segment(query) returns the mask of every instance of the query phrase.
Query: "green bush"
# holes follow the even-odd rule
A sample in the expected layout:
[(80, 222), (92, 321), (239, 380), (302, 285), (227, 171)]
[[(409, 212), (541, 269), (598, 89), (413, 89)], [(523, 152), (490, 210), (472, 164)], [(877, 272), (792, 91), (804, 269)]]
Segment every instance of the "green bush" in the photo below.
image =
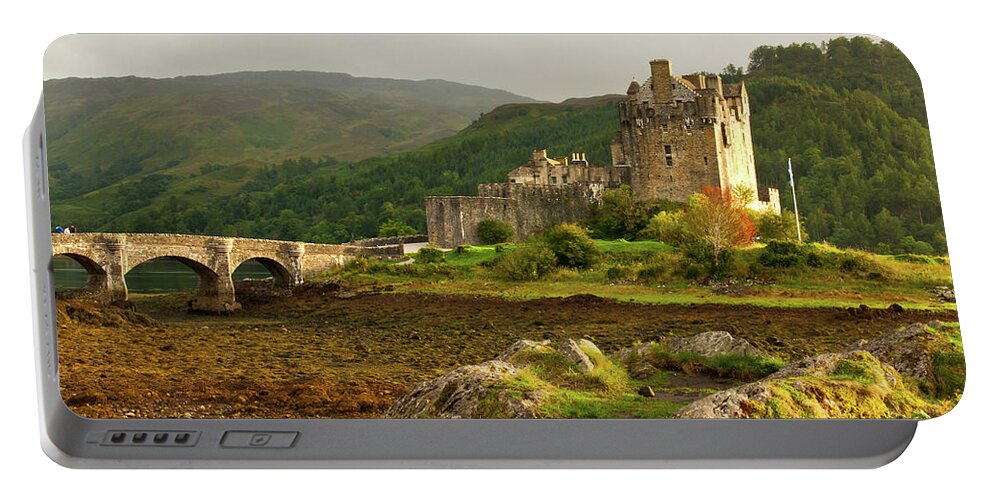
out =
[(511, 251), (502, 254), (493, 265), (494, 272), (499, 276), (508, 279), (518, 281), (531, 281), (536, 280), (552, 272), (556, 265), (556, 258), (554, 252), (544, 242), (533, 242), (518, 246)]
[(415, 263), (422, 264), (443, 263), (445, 259), (444, 253), (441, 249), (431, 246), (427, 246), (418, 250), (414, 257)]
[(605, 275), (605, 279), (607, 282), (614, 283), (627, 281), (631, 279), (632, 275), (632, 271), (630, 267), (617, 265), (606, 268)]
[(596, 244), (585, 229), (575, 224), (569, 223), (565, 223), (552, 227), (545, 235), (545, 241), (554, 254), (558, 264), (568, 267), (579, 268), (590, 268), (595, 262), (599, 254)]
[(652, 239), (678, 247), (684, 245), (692, 236), (687, 232), (683, 217), (682, 212), (674, 211), (665, 211), (657, 214), (651, 218), (647, 226), (641, 233), (643, 237)]
[(514, 237), (514, 230), (509, 224), (493, 219), (486, 219), (479, 222), (477, 226), (477, 235), (482, 243), (488, 245), (508, 242)]
[(806, 250), (802, 245), (795, 241), (779, 240), (773, 240), (768, 242), (759, 257), (759, 261), (763, 266), (770, 267), (793, 267), (800, 263), (805, 261)]
[(601, 197), (601, 203), (595, 207), (588, 225), (596, 237), (602, 239), (615, 239), (622, 238), (634, 240), (646, 226), (649, 219), (648, 206), (637, 198), (630, 186), (624, 185), (619, 188), (606, 190)]
[(393, 220), (389, 220), (379, 225), (378, 237), (389, 237), (413, 235), (417, 234), (417, 230), (414, 228), (399, 221)]
[(892, 256), (896, 261), (906, 262), (924, 264), (935, 264), (938, 260), (933, 257), (925, 255), (911, 254), (900, 254)]
[(711, 250), (702, 240), (694, 239), (683, 246), (683, 252), (685, 263), (684, 273), (687, 279), (710, 278), (723, 278), (731, 271), (735, 261), (735, 252), (731, 250), (721, 251), (715, 264)]
[(860, 277), (875, 280), (884, 280), (893, 276), (893, 270), (868, 254), (863, 252), (851, 250), (847, 250), (836, 256), (837, 268), (846, 274), (853, 277)]
[(648, 264), (637, 271), (637, 278), (639, 282), (647, 284), (657, 284), (665, 281), (668, 271), (664, 265), (660, 264)]

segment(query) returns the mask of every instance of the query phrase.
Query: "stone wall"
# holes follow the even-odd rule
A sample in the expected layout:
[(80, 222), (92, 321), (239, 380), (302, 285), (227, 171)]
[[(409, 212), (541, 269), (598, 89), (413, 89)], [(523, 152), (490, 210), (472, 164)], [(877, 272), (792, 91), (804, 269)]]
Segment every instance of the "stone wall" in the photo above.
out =
[(480, 244), (476, 229), (481, 220), (492, 219), (502, 221), (514, 228), (516, 240), (522, 240), (559, 222), (577, 222), (589, 217), (593, 205), (599, 202), (604, 186), (596, 183), (579, 183), (560, 186), (526, 185), (508, 183), (480, 184), (478, 188), (479, 196), (472, 197), (460, 196), (426, 197), (425, 204), (428, 227), (428, 241), (433, 245), (445, 248), (451, 248), (463, 244)]
[(515, 234), (520, 234), (517, 230), (517, 204), (515, 200), (503, 197), (434, 196), (425, 198), (425, 204), (428, 232), (428, 240), (431, 245), (443, 248), (451, 248), (463, 244), (479, 244), (476, 228), (479, 222), (486, 219), (492, 219), (504, 222), (515, 228)]

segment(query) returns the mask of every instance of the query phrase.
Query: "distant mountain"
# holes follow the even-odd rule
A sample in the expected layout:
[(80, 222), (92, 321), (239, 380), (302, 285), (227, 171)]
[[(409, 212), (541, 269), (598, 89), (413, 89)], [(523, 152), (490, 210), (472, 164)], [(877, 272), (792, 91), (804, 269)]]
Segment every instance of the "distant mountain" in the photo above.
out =
[(160, 193), (184, 197), (184, 190), (198, 187), (200, 178), (213, 172), (222, 193), (236, 191), (247, 174), (264, 165), (302, 156), (318, 157), (329, 156), (348, 161), (412, 150), (437, 139), (453, 135), (482, 114), (502, 104), (536, 102), (508, 92), (435, 79), (419, 81), (355, 77), (346, 74), (297, 71), (267, 71), (157, 79), (132, 77), (83, 79), (71, 78), (46, 81), (44, 90), (51, 171), (51, 195), (56, 204), (74, 207), (62, 213), (71, 219), (73, 210), (99, 213), (121, 183), (140, 182), (150, 175), (167, 176)]

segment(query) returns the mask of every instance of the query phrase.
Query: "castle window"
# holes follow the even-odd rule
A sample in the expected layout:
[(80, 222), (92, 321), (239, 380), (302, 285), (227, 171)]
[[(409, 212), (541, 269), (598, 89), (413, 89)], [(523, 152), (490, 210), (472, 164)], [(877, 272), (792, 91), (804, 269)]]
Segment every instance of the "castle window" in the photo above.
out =
[(562, 184), (567, 184), (568, 182), (568, 177), (567, 175), (563, 175), (562, 178)]
[(703, 158), (703, 162), (706, 167), (708, 164), (708, 160), (707, 156), (704, 156)]
[(726, 124), (722, 122), (721, 125), (721, 130), (723, 141), (724, 146), (729, 146), (729, 141), (726, 128)]
[(510, 183), (516, 183), (516, 179), (511, 178), (510, 181)]
[(556, 185), (557, 183), (557, 178), (554, 176), (553, 175), (550, 179), (550, 183), (553, 185)]
[(672, 150), (671, 145), (664, 145), (665, 162), (667, 167), (673, 167), (673, 161)]

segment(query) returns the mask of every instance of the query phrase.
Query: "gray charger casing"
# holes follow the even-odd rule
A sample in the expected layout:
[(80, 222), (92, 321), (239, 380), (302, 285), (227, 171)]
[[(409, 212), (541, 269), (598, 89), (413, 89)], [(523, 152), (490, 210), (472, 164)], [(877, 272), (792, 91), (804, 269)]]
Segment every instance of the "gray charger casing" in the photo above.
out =
[[(917, 427), (917, 420), (577, 420), (338, 419), (86, 419), (71, 411), (60, 396), (57, 351), (44, 109), (42, 100), (24, 138), (25, 174), (36, 365), (38, 381), (42, 448), (56, 463), (73, 468), (611, 468), (868, 468), (881, 466), (897, 458), (911, 442)], [(192, 437), (185, 446), (111, 443), (113, 433), (187, 433)], [(269, 443), (253, 447), (244, 437), (248, 436)]]

